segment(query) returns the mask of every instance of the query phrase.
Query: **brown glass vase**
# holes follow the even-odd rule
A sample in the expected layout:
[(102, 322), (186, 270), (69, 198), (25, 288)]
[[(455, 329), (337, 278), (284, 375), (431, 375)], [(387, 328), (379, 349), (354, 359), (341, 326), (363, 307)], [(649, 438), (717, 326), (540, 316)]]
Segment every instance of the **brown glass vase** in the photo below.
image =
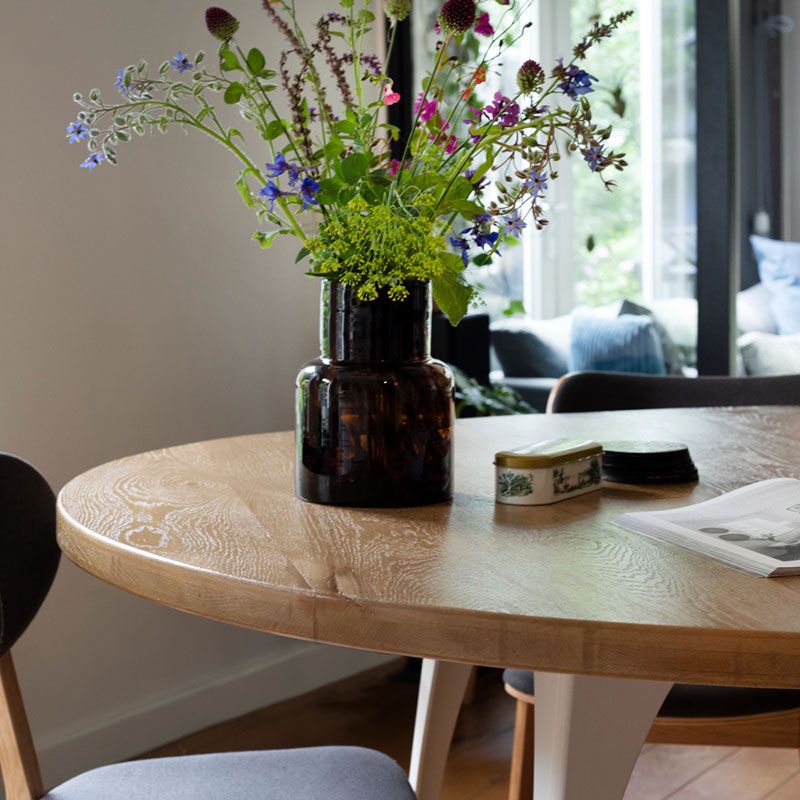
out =
[(409, 295), (404, 301), (393, 301), (384, 295), (369, 303), (357, 300), (353, 288), (333, 282), (322, 283), (320, 340), (321, 357), (304, 366), (297, 377), (296, 404), (296, 492), (301, 499), (312, 502), (348, 506), (387, 507), (423, 505), (450, 500), (452, 493), (453, 378), (447, 366), (430, 358), (431, 295), (429, 283), (409, 283)]

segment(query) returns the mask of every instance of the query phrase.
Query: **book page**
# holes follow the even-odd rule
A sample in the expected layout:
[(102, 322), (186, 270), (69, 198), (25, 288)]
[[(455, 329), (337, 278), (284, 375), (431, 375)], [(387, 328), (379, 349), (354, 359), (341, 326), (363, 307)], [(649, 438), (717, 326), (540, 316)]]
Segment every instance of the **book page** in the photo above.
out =
[(657, 536), (660, 531), (664, 538), (702, 552), (715, 551), (738, 562), (748, 562), (767, 571), (771, 568), (800, 568), (800, 481), (789, 478), (780, 478), (760, 482), (691, 506), (663, 511), (629, 513), (620, 518), (620, 524)]

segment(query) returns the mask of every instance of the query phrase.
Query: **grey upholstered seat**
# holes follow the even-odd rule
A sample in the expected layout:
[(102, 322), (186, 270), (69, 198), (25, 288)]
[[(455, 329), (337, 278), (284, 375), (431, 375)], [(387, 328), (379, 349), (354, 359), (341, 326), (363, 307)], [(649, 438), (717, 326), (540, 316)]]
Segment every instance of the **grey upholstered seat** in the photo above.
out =
[[(357, 747), (323, 747), (303, 749), (219, 754), (134, 761), (104, 767), (84, 773), (51, 790), (40, 800), (416, 800), (404, 773), (395, 761), (380, 753)], [(0, 711), (11, 719), (3, 733), (8, 739), (1, 768), (13, 771), (23, 783), (14, 797), (39, 797), (42, 793), (35, 753), (30, 740), (27, 717), (20, 703), (6, 703), (4, 698), (18, 692), (10, 650), (34, 618), (49, 590), (61, 557), (56, 542), (54, 496), (46, 481), (32, 466), (9, 454), (0, 453), (0, 657), (5, 661), (0, 676)]]
[(415, 800), (404, 771), (392, 759), (380, 753), (357, 747), (322, 747), (291, 750), (215, 754), (135, 761), (99, 768), (78, 776), (50, 791), (42, 800)]

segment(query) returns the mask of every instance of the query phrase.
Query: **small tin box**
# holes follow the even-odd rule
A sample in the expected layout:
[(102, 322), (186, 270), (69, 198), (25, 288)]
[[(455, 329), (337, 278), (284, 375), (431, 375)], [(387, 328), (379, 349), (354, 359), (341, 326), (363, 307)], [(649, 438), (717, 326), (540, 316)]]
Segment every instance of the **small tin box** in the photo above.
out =
[(575, 438), (559, 438), (540, 442), (513, 450), (498, 452), (495, 457), (496, 487), (496, 500), (501, 503), (527, 505), (549, 504), (599, 489), (601, 480), (603, 450), (601, 444), (590, 440)]

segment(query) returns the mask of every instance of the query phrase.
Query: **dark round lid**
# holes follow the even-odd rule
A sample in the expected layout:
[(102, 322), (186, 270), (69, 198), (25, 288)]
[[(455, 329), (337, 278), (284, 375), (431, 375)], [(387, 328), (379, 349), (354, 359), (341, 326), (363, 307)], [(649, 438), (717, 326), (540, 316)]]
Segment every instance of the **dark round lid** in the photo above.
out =
[(604, 443), (603, 466), (603, 480), (614, 482), (638, 484), (651, 483), (682, 483), (696, 481), (699, 476), (686, 444), (662, 441), (612, 441)]
[(603, 443), (604, 455), (621, 455), (633, 459), (657, 456), (671, 456), (688, 455), (688, 448), (685, 444), (665, 441), (611, 441)]

